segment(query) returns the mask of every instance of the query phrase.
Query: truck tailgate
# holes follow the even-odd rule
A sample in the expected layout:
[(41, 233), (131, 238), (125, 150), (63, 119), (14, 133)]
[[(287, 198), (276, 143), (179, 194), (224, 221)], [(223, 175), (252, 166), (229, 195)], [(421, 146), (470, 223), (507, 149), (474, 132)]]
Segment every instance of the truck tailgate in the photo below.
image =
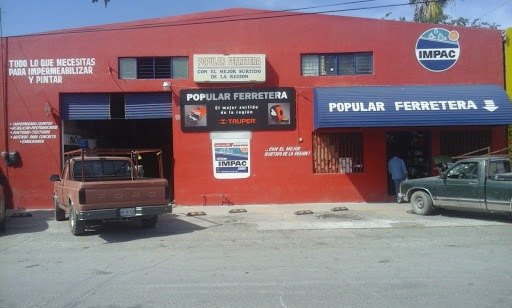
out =
[(82, 183), (80, 206), (83, 210), (101, 209), (110, 208), (118, 208), (134, 206), (164, 205), (169, 203), (169, 193), (168, 184), (166, 179), (152, 179), (142, 179), (122, 181), (99, 181)]

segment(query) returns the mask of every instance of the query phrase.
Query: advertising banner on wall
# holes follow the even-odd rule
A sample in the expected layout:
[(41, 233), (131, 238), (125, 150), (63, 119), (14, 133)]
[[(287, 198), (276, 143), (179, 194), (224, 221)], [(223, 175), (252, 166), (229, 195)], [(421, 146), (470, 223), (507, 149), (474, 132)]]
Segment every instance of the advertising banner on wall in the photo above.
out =
[(290, 87), (280, 88), (258, 88), (224, 89), (206, 89), (184, 90), (180, 91), (181, 129), (185, 132), (220, 131), (232, 131), (291, 130), (295, 129), (295, 89)]
[(213, 170), (213, 174), (216, 179), (237, 179), (248, 178), (250, 175), (250, 141), (252, 136), (250, 131), (232, 131), (230, 132), (210, 132), (210, 136), (212, 148)]
[(246, 139), (212, 139), (213, 167), (214, 177), (218, 179), (233, 179), (246, 178), (250, 176), (250, 140)]

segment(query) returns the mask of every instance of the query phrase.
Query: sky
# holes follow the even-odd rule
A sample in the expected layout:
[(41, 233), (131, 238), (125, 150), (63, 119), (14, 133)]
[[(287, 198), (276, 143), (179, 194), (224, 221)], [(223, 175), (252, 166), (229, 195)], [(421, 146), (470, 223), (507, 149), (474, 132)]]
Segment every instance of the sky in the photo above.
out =
[[(93, 3), (89, 0), (0, 0), (1, 14), (1, 36), (6, 37), (23, 35), (49, 31), (117, 23), (179, 15), (232, 8), (245, 8), (275, 10), (303, 9), (297, 12), (313, 12), (317, 13), (333, 11), (326, 14), (382, 19), (397, 20), (401, 17), (411, 20), (413, 16), (413, 9), (406, 0), (290, 0), (187, 0), (183, 1), (169, 0), (111, 0), (106, 8), (103, 0)], [(500, 29), (512, 28), (512, 0), (455, 0), (455, 3), (446, 7), (444, 13), (454, 18), (465, 17), (471, 20), (479, 18), (483, 21), (500, 25)], [(368, 7), (389, 6), (378, 8)]]

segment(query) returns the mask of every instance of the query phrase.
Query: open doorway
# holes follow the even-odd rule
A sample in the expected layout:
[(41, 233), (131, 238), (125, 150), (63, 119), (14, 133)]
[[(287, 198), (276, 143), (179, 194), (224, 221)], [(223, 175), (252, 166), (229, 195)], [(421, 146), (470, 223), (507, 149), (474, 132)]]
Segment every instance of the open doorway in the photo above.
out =
[[(173, 150), (171, 110), (171, 99), (169, 93), (103, 93), (93, 94), (86, 93), (82, 94), (69, 94), (61, 95), (62, 135), (63, 153), (85, 147), (93, 149), (162, 149), (161, 156), (164, 176), (169, 182), (170, 194), (173, 201)], [(153, 157), (147, 158), (144, 167), (144, 175), (158, 174), (158, 160)]]
[[(406, 165), (410, 179), (417, 178), (426, 177), (431, 175), (431, 162), (430, 135), (429, 131), (421, 130), (416, 130), (412, 131), (392, 131), (386, 133), (387, 147), (387, 162), (392, 158), (393, 153), (396, 153), (399, 157), (403, 159)], [(395, 193), (392, 179), (388, 172), (388, 195), (394, 195)]]

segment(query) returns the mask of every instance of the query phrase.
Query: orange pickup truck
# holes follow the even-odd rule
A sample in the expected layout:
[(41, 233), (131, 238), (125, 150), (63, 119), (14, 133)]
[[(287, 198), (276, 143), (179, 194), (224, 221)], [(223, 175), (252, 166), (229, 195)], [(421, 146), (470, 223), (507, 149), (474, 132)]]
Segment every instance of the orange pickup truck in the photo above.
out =
[[(60, 221), (65, 219), (67, 211), (69, 215), (70, 227), (72, 235), (79, 235), (85, 233), (88, 222), (124, 221), (129, 220), (140, 220), (143, 227), (151, 228), (156, 226), (159, 214), (172, 213), (172, 206), (169, 202), (169, 185), (163, 174), (160, 150), (98, 150), (83, 149), (65, 153), (65, 164), (61, 175), (51, 175), (49, 180), (54, 181), (53, 198), (55, 210), (55, 220)], [(152, 167), (159, 176), (149, 177), (144, 177), (144, 167)], [(140, 163), (143, 157), (144, 165)]]

